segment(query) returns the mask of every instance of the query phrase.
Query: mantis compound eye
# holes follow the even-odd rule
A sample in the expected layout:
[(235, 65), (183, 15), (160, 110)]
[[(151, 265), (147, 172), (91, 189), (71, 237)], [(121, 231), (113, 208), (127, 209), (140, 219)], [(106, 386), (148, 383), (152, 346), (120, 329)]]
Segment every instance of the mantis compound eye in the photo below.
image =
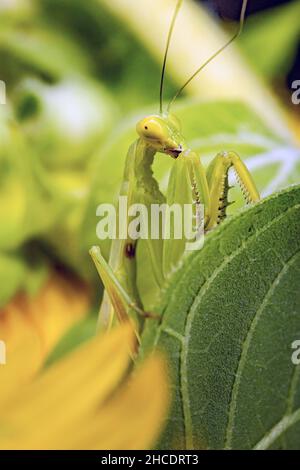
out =
[(147, 140), (156, 142), (160, 142), (164, 140), (165, 136), (165, 134), (162, 123), (158, 122), (160, 121), (154, 117), (149, 117), (140, 121), (137, 125), (137, 131), (140, 136), (141, 137)]

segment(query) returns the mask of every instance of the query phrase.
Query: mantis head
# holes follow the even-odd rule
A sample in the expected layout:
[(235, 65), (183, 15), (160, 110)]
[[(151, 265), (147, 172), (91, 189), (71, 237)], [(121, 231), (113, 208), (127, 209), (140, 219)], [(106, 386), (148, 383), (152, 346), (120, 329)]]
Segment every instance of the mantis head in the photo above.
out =
[(181, 126), (179, 121), (173, 114), (168, 114), (168, 116), (154, 115), (146, 117), (137, 123), (137, 132), (142, 140), (147, 144), (160, 152), (167, 154), (176, 159), (181, 154), (185, 147), (184, 140), (181, 133)]
[(195, 77), (212, 61), (218, 56), (231, 44), (239, 37), (243, 29), (248, 1), (249, 0), (242, 0), (242, 6), (240, 16), (239, 28), (233, 36), (198, 68), (195, 72), (184, 84), (177, 92), (169, 104), (165, 115), (163, 112), (163, 96), (164, 80), (168, 53), (172, 35), (179, 10), (183, 3), (183, 0), (177, 0), (176, 7), (172, 19), (168, 35), (163, 63), (160, 87), (160, 114), (156, 115), (151, 115), (141, 120), (137, 125), (137, 131), (141, 139), (148, 145), (155, 149), (156, 151), (164, 153), (176, 158), (185, 150), (185, 145), (182, 137), (180, 124), (177, 118), (169, 112), (171, 107), (176, 99)]

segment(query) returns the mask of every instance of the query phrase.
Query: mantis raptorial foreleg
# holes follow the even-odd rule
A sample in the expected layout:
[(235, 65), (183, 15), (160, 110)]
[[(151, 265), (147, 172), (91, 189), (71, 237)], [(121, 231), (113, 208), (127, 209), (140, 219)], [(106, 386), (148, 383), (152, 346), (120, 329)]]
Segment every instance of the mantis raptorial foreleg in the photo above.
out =
[(127, 321), (128, 317), (127, 309), (127, 305), (133, 305), (134, 303), (126, 291), (121, 285), (119, 280), (109, 265), (104, 258), (101, 253), (100, 248), (95, 246), (90, 250), (90, 254), (94, 262), (98, 272), (101, 278), (105, 288), (105, 293), (108, 297), (109, 301), (109, 305), (116, 311), (119, 322), (123, 322)]
[[(190, 150), (185, 150), (177, 159), (172, 170), (170, 177), (167, 194), (167, 201), (169, 205), (180, 204), (180, 205), (191, 204), (195, 206), (194, 217), (196, 212), (196, 206), (202, 204), (204, 208), (203, 230), (206, 232), (219, 225), (226, 216), (226, 209), (231, 204), (228, 200), (229, 187), (228, 182), (228, 174), (231, 167), (234, 169), (238, 183), (241, 188), (246, 204), (259, 201), (259, 195), (252, 177), (244, 163), (236, 153), (232, 152), (224, 152), (220, 153), (214, 158), (206, 171), (202, 165), (200, 157), (194, 152)], [(186, 240), (164, 240), (163, 263), (165, 278), (174, 269), (184, 254)]]
[[(188, 206), (192, 208), (191, 218), (193, 223), (193, 229), (195, 229), (197, 224), (197, 210), (200, 203), (205, 207), (203, 225), (207, 219), (210, 207), (210, 200), (209, 189), (204, 168), (198, 155), (194, 151), (186, 150), (179, 155), (174, 164), (170, 174), (168, 187), (166, 197), (167, 203), (169, 207), (173, 207), (178, 206), (182, 208)], [(188, 240), (184, 235), (179, 239), (172, 238), (164, 240), (163, 249), (163, 267), (164, 277), (167, 278), (178, 265), (185, 251)]]
[(259, 201), (259, 194), (252, 177), (246, 166), (238, 155), (233, 151), (219, 153), (212, 161), (207, 170), (207, 179), (209, 187), (211, 206), (210, 204), (209, 221), (206, 227), (207, 231), (220, 223), (226, 216), (226, 209), (229, 205), (228, 198), (228, 193), (229, 189), (228, 182), (228, 173), (230, 168), (233, 167), (235, 172), (238, 183), (241, 189), (246, 203), (251, 203)]

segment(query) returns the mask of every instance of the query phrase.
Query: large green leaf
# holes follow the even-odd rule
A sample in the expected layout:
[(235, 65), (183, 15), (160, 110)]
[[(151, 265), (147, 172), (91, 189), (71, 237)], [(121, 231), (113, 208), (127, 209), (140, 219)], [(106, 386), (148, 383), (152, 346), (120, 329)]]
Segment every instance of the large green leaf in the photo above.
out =
[(250, 449), (275, 447), (300, 448), (300, 366), (294, 366), (291, 360), (293, 340), (300, 339), (300, 187), (296, 186), (284, 191), (231, 218), (208, 236), (203, 249), (192, 254), (177, 272), (163, 298), (160, 308), (162, 319), (159, 326), (153, 321), (148, 321), (143, 340), (144, 351), (155, 347), (165, 350), (169, 358), (173, 381), (174, 397), (173, 409), (161, 445), (166, 447)]

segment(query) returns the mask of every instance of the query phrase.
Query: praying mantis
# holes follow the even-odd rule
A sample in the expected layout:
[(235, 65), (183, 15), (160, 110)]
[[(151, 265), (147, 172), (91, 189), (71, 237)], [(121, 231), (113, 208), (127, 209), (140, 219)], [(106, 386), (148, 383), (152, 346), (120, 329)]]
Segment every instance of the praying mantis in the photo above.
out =
[[(178, 0), (171, 21), (163, 63), (160, 87), (160, 113), (147, 116), (138, 122), (136, 127), (138, 138), (130, 147), (126, 158), (123, 180), (120, 191), (120, 196), (127, 196), (128, 205), (141, 204), (150, 209), (152, 204), (191, 204), (195, 211), (193, 217), (197, 218), (199, 204), (204, 205), (204, 218), (203, 223), (205, 232), (212, 230), (226, 217), (226, 209), (229, 205), (228, 196), (229, 189), (228, 178), (229, 169), (233, 167), (246, 204), (259, 201), (260, 196), (250, 173), (240, 157), (233, 151), (218, 153), (206, 170), (201, 161), (201, 157), (188, 147), (183, 135), (180, 122), (170, 110), (174, 102), (186, 87), (200, 72), (241, 34), (244, 23), (248, 0), (243, 0), (238, 30), (230, 40), (203, 64), (184, 84), (178, 91), (165, 110), (163, 108), (163, 91), (168, 52), (177, 16), (184, 0)], [(137, 269), (136, 253), (138, 241), (128, 235), (126, 239), (113, 239), (108, 262), (104, 259), (98, 246), (93, 246), (90, 252), (104, 286), (105, 290), (99, 313), (99, 324), (109, 329), (115, 321), (124, 322), (133, 317), (137, 326), (137, 335), (141, 327), (141, 319), (156, 316), (144, 311), (136, 283)], [(176, 266), (186, 254), (185, 246), (181, 239), (150, 239), (146, 240), (152, 271), (159, 286), (163, 286)], [(152, 164), (157, 153), (163, 159), (163, 154), (175, 160), (171, 170), (166, 195), (162, 193), (152, 171)], [(129, 220), (128, 213), (125, 220), (128, 226)]]

